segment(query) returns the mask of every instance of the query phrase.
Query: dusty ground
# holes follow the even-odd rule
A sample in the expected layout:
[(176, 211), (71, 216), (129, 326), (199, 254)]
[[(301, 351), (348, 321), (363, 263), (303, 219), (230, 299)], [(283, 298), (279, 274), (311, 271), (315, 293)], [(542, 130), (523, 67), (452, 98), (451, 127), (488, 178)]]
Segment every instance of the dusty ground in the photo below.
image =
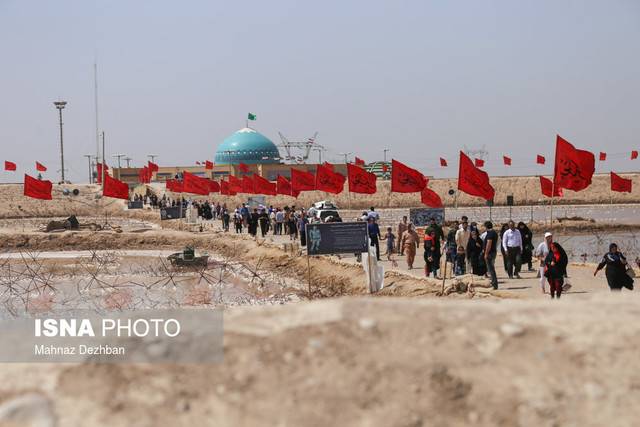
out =
[[(385, 288), (375, 296), (368, 296), (363, 270), (351, 257), (322, 257), (310, 259), (310, 276), (306, 258), (283, 237), (255, 241), (244, 235), (222, 234), (215, 223), (194, 234), (174, 222), (164, 223), (165, 229), (158, 229), (157, 212), (123, 213), (122, 206), (110, 205), (114, 219), (128, 225), (123, 232), (67, 232), (48, 234), (35, 231), (47, 217), (75, 213), (94, 218), (101, 218), (82, 199), (50, 213), (37, 204), (19, 215), (16, 205), (0, 214), (0, 252), (12, 252), (0, 256), (0, 287), (6, 287), (24, 263), (22, 256), (36, 256), (39, 274), (50, 281), (87, 280), (87, 272), (98, 268), (83, 266), (85, 273), (69, 273), (89, 255), (115, 252), (122, 259), (110, 265), (103, 278), (124, 286), (141, 280), (166, 280), (162, 273), (149, 274), (149, 252), (165, 254), (191, 244), (216, 256), (212, 270), (221, 271), (220, 263), (231, 263), (238, 268), (226, 280), (218, 295), (242, 295), (240, 304), (221, 298), (203, 298), (198, 286), (198, 274), (176, 285), (179, 306), (225, 307), (224, 363), (211, 365), (78, 365), (0, 364), (0, 426), (171, 426), (204, 425), (227, 426), (470, 426), (634, 426), (639, 416), (640, 374), (635, 342), (640, 339), (640, 330), (636, 324), (638, 301), (635, 291), (610, 295), (603, 275), (593, 278), (593, 264), (571, 264), (569, 271), (572, 289), (557, 302), (542, 293), (534, 273), (524, 272), (521, 280), (507, 280), (498, 259), (499, 291), (488, 288), (486, 279), (468, 276), (446, 280), (444, 298), (441, 281), (424, 278), (421, 268), (407, 271), (402, 259), (385, 263)], [(109, 291), (94, 294), (105, 303), (113, 302)], [(252, 283), (256, 274), (269, 280), (266, 287)], [(277, 305), (254, 307), (254, 302)]]
[(640, 379), (636, 343), (640, 338), (636, 323), (638, 300), (635, 294), (625, 293), (615, 296), (605, 295), (586, 300), (485, 302), (387, 298), (343, 298), (266, 308), (238, 308), (225, 313), (225, 362), (209, 366), (31, 365), (5, 365), (1, 367), (0, 399), (6, 401), (20, 394), (35, 393), (51, 403), (51, 413), (34, 417), (57, 417), (62, 426), (184, 426), (191, 425), (246, 426), (266, 425), (287, 426), (518, 426), (635, 426), (639, 415)]

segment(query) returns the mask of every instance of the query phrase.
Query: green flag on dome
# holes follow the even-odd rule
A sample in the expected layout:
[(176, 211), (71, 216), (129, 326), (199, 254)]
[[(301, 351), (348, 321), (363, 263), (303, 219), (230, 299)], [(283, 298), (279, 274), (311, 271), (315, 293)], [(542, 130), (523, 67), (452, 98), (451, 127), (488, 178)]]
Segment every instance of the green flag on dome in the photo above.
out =
[(252, 113), (248, 113), (248, 118), (247, 116), (248, 120), (250, 120), (255, 121), (256, 119), (256, 115)]

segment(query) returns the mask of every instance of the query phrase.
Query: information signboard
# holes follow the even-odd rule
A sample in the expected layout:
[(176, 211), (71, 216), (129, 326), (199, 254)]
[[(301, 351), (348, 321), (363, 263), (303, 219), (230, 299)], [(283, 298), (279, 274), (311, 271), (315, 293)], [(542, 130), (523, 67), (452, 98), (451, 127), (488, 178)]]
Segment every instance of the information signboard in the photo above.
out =
[(308, 255), (338, 254), (343, 253), (366, 253), (368, 250), (368, 240), (367, 223), (363, 222), (337, 222), (335, 223), (311, 223), (306, 225), (307, 245), (307, 251)]
[(135, 201), (129, 201), (128, 204), (128, 209), (143, 209), (143, 201), (141, 200), (137, 200)]
[[(174, 207), (169, 207), (161, 208), (160, 211), (161, 220), (165, 220), (178, 219), (180, 218), (181, 209), (179, 205)], [(187, 209), (182, 209), (182, 218), (185, 218), (186, 210)]]

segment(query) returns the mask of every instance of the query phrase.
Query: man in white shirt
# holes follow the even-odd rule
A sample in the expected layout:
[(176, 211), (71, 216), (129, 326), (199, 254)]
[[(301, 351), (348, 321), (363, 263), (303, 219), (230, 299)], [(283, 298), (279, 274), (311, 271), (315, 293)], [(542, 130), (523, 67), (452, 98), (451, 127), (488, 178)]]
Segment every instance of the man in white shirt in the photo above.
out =
[(521, 255), (523, 248), (522, 237), (520, 231), (515, 226), (514, 221), (509, 221), (509, 229), (504, 232), (502, 244), (505, 251), (505, 255), (507, 258), (507, 270), (509, 278), (512, 279), (514, 276), (519, 279), (521, 278), (519, 274), (521, 266)]
[(546, 279), (544, 275), (544, 261), (549, 252), (549, 247), (553, 240), (553, 236), (551, 232), (546, 232), (544, 236), (545, 240), (539, 244), (535, 251), (534, 255), (539, 261), (539, 267), (540, 283), (543, 294), (546, 293), (545, 287)]
[(455, 266), (455, 271), (459, 272), (456, 274), (465, 274), (467, 269), (467, 263), (465, 263), (467, 245), (470, 237), (470, 231), (468, 225), (468, 221), (466, 217), (462, 217), (462, 221), (455, 235), (455, 239), (457, 252)]

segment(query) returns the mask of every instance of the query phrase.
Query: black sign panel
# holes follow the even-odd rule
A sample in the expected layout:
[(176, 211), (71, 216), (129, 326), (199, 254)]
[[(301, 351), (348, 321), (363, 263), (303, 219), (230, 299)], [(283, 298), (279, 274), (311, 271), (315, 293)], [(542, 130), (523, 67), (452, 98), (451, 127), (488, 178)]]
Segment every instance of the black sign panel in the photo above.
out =
[(335, 254), (344, 253), (362, 253), (368, 251), (368, 240), (367, 223), (363, 222), (338, 222), (336, 223), (312, 223), (306, 225), (307, 245), (307, 254), (312, 255)]
[(138, 200), (136, 201), (129, 201), (128, 204), (128, 209), (143, 209), (143, 202), (142, 200)]
[[(161, 208), (160, 211), (161, 220), (165, 220), (178, 219), (180, 218), (180, 214), (181, 208), (180, 206), (174, 206), (176, 207), (171, 207)], [(186, 209), (182, 209), (182, 218), (185, 218), (186, 213)]]
[(419, 227), (426, 226), (430, 224), (431, 217), (436, 219), (436, 223), (442, 225), (444, 220), (444, 208), (411, 208), (410, 211), (410, 222)]

